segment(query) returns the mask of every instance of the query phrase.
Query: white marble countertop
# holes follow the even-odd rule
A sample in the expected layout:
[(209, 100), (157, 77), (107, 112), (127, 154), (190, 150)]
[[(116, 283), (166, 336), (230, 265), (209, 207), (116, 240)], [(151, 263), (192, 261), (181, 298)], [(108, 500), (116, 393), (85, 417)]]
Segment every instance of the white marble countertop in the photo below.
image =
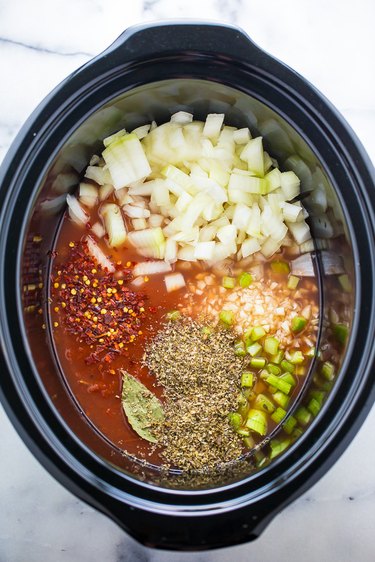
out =
[[(375, 6), (373, 0), (283, 0), (188, 0), (16, 0), (12, 2), (0, 0), (0, 161), (23, 122), (40, 100), (68, 74), (105, 48), (129, 25), (150, 20), (183, 17), (212, 19), (241, 25), (259, 45), (288, 64), (307, 78), (325, 94), (344, 115), (375, 161), (375, 82), (373, 61), (375, 52), (374, 36)], [(203, 554), (180, 554), (151, 551), (138, 545), (109, 520), (71, 495), (42, 468), (23, 444), (0, 407), (0, 562), (39, 562), (44, 559), (53, 562), (147, 562), (195, 561), (200, 562), (252, 561), (354, 562), (372, 562), (375, 558), (375, 449), (374, 444), (375, 408), (348, 449), (331, 470), (311, 489), (279, 515), (255, 543)]]

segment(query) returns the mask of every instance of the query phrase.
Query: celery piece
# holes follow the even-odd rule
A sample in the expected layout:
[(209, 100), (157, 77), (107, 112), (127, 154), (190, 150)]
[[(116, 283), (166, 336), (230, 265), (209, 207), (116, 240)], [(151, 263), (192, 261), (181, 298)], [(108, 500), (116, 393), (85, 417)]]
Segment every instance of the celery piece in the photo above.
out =
[(271, 357), (271, 362), (275, 364), (280, 364), (283, 359), (284, 355), (284, 351), (280, 350), (276, 353), (276, 354)]
[(284, 422), (282, 426), (285, 432), (289, 435), (291, 434), (297, 424), (297, 421), (295, 417), (291, 416), (289, 416), (287, 420)]
[(250, 366), (257, 369), (261, 369), (266, 365), (266, 361), (265, 358), (259, 357), (253, 357), (250, 361)]
[(169, 311), (166, 315), (167, 320), (174, 321), (178, 320), (181, 316), (181, 315), (180, 311), (176, 310), (171, 310), (173, 311)]
[(246, 423), (246, 427), (255, 432), (263, 436), (267, 434), (267, 418), (266, 414), (262, 411), (257, 409), (250, 409)]
[(290, 275), (288, 279), (287, 288), (291, 290), (295, 290), (299, 284), (300, 278), (294, 275)]
[(285, 394), (289, 394), (290, 390), (291, 390), (292, 386), (291, 384), (274, 375), (270, 374), (266, 379), (266, 382), (270, 385), (281, 391)]
[(227, 276), (224, 276), (222, 280), (222, 286), (227, 289), (233, 289), (235, 286), (236, 282), (235, 278)]
[(289, 362), (295, 365), (300, 364), (304, 362), (304, 357), (301, 351), (297, 350), (290, 354)]
[(316, 354), (316, 350), (315, 347), (310, 347), (312, 348), (309, 348), (305, 355), (306, 355), (306, 357), (310, 358), (314, 358)]
[(290, 399), (287, 395), (282, 392), (278, 390), (273, 394), (273, 400), (280, 406), (285, 409), (288, 405), (290, 401)]
[(338, 280), (344, 292), (349, 293), (353, 292), (352, 291), (352, 285), (349, 277), (347, 274), (343, 274), (338, 277)]
[(234, 315), (233, 311), (223, 309), (219, 314), (219, 319), (223, 324), (227, 326), (231, 326), (233, 324), (234, 320)]
[(279, 455), (285, 450), (289, 447), (291, 441), (288, 439), (280, 440), (275, 438), (270, 441), (269, 445), (271, 450), (269, 458), (272, 460), (273, 459)]
[(279, 346), (279, 342), (276, 338), (272, 337), (267, 337), (264, 342), (264, 349), (266, 353), (273, 356), (277, 354), (278, 352)]
[(314, 390), (313, 389), (310, 393), (310, 397), (315, 399), (319, 404), (321, 406), (323, 403), (326, 393), (322, 391)]
[(242, 288), (246, 288), (250, 286), (252, 284), (253, 280), (253, 278), (251, 274), (247, 272), (243, 272), (238, 278), (238, 282), (239, 284)]
[(247, 347), (247, 352), (253, 357), (257, 355), (262, 349), (262, 346), (258, 343), (256, 342)]
[(250, 436), (243, 438), (243, 442), (246, 448), (251, 449), (254, 447), (255, 443), (254, 439)]
[(345, 345), (348, 336), (349, 330), (348, 326), (344, 324), (340, 323), (336, 323), (332, 327), (333, 334), (336, 340), (343, 346)]
[(283, 408), (279, 407), (272, 413), (271, 418), (275, 423), (280, 423), (286, 415), (288, 413)]
[(303, 436), (303, 429), (299, 427), (296, 427), (292, 433), (292, 438), (294, 439), (298, 439), (302, 434)]
[(242, 436), (243, 437), (249, 437), (250, 435), (250, 431), (249, 429), (245, 427), (241, 427), (236, 431), (238, 435)]
[(288, 372), (283, 374), (280, 377), (280, 379), (285, 381), (290, 384), (294, 387), (296, 386), (297, 382), (295, 378), (291, 373)]
[(251, 332), (251, 338), (253, 342), (254, 342), (260, 339), (266, 335), (266, 333), (263, 327), (259, 326), (257, 326), (253, 328)]
[(292, 332), (297, 333), (301, 332), (306, 326), (307, 324), (307, 319), (301, 316), (297, 316), (293, 318), (292, 317), (291, 328)]
[(263, 394), (258, 394), (258, 395), (255, 401), (255, 405), (257, 409), (263, 410), (269, 413), (273, 413), (275, 411), (275, 407), (271, 400), (266, 396)]
[(237, 430), (241, 427), (242, 423), (242, 416), (237, 412), (232, 412), (228, 414), (228, 418), (231, 426), (234, 428), (233, 429)]
[(307, 426), (311, 420), (312, 416), (312, 414), (303, 406), (302, 406), (298, 408), (294, 414), (298, 422), (303, 426)]
[(288, 361), (284, 359), (284, 360), (281, 361), (280, 365), (283, 370), (291, 373), (294, 373), (295, 369), (295, 367), (293, 364)]
[(321, 408), (321, 406), (318, 401), (314, 398), (313, 399), (312, 397), (307, 406), (308, 411), (315, 417), (319, 412)]
[(241, 378), (241, 386), (243, 387), (250, 388), (253, 386), (255, 378), (254, 373), (253, 373), (249, 371), (246, 371), (242, 373)]
[(281, 371), (280, 367), (276, 366), (278, 365), (268, 364), (267, 367), (268, 372), (275, 375), (280, 375)]
[(321, 368), (321, 373), (324, 377), (326, 380), (331, 381), (334, 379), (335, 375), (335, 370), (333, 364), (327, 361), (325, 362), (324, 362)]
[(238, 356), (242, 357), (246, 355), (246, 351), (244, 342), (241, 340), (237, 340), (234, 344), (234, 353)]
[(290, 269), (288, 263), (283, 261), (272, 261), (270, 265), (273, 272), (277, 274), (283, 274), (287, 275), (290, 273)]

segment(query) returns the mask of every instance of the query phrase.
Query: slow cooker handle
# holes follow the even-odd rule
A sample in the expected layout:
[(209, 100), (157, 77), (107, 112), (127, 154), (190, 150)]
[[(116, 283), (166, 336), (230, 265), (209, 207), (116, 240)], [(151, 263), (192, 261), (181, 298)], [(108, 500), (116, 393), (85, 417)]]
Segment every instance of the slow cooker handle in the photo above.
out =
[(210, 53), (228, 58), (249, 60), (250, 56), (253, 64), (259, 57), (263, 58), (267, 55), (256, 45), (242, 29), (234, 26), (205, 22), (201, 23), (185, 21), (167, 23), (160, 23), (132, 26), (122, 33), (118, 38), (103, 54), (113, 56), (113, 62), (117, 64), (142, 59), (158, 58), (162, 55), (184, 52), (186, 55), (190, 52), (205, 54)]

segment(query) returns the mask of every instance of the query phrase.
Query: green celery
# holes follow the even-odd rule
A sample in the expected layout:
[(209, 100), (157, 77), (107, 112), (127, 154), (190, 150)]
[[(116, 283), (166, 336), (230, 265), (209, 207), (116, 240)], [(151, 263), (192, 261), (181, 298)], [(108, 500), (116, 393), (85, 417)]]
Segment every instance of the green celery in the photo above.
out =
[(298, 422), (303, 426), (304, 426), (308, 425), (311, 420), (312, 415), (311, 414), (303, 405), (296, 410), (295, 414), (294, 414)]
[(283, 408), (279, 407), (272, 413), (271, 418), (275, 423), (279, 423), (283, 420), (287, 413)]
[(291, 390), (292, 386), (291, 384), (274, 375), (270, 374), (266, 379), (266, 382), (270, 385), (281, 391), (285, 394), (289, 394), (290, 390)]
[(237, 340), (234, 344), (234, 353), (238, 356), (243, 357), (246, 355), (246, 351), (244, 342), (241, 340)]
[(272, 439), (269, 444), (271, 450), (270, 454), (270, 458), (271, 460), (279, 455), (285, 450), (287, 449), (290, 444), (290, 439), (278, 440), (280, 439)]
[(297, 316), (293, 318), (292, 317), (291, 328), (292, 332), (297, 333), (301, 332), (306, 326), (307, 324), (307, 319), (301, 316)]
[(307, 406), (307, 408), (311, 414), (315, 417), (319, 412), (321, 408), (321, 406), (318, 401), (314, 398), (313, 399), (312, 397)]
[(235, 286), (236, 282), (235, 278), (227, 276), (224, 276), (222, 280), (222, 286), (227, 289), (233, 289)]
[(283, 408), (286, 408), (288, 405), (290, 401), (290, 399), (287, 395), (282, 392), (278, 390), (273, 395), (273, 399), (277, 404)]
[(247, 352), (253, 357), (257, 355), (262, 349), (262, 347), (258, 342), (254, 342), (254, 343), (247, 347)]
[(301, 351), (297, 350), (296, 350), (290, 354), (290, 358), (289, 359), (290, 363), (294, 364), (294, 365), (303, 363), (304, 361), (304, 357)]
[(291, 373), (294, 373), (295, 369), (295, 365), (294, 365), (285, 359), (283, 359), (280, 364), (280, 365), (283, 370), (283, 371), (287, 371)]
[(263, 410), (269, 413), (273, 413), (275, 409), (275, 407), (271, 400), (266, 396), (263, 394), (258, 394), (257, 399), (256, 397), (255, 404), (256, 408)]
[(241, 378), (241, 386), (244, 387), (250, 388), (253, 386), (255, 378), (254, 373), (253, 373), (249, 371), (246, 371), (242, 373)]
[(346, 342), (349, 332), (349, 329), (347, 325), (341, 323), (337, 323), (332, 326), (332, 328), (334, 336), (339, 343), (343, 346), (347, 343)]
[(266, 333), (263, 327), (259, 326), (257, 326), (253, 328), (251, 332), (251, 338), (253, 342), (254, 342), (260, 339), (266, 335)]
[(263, 411), (255, 409), (250, 409), (246, 423), (246, 427), (255, 432), (263, 436), (267, 434), (267, 416)]
[(291, 373), (288, 372), (283, 374), (280, 377), (280, 379), (285, 381), (289, 383), (293, 387), (295, 387), (297, 383), (296, 379), (295, 379)]
[(279, 346), (279, 342), (276, 338), (272, 337), (266, 337), (264, 343), (264, 349), (266, 353), (273, 356), (277, 354), (278, 352)]
[(270, 265), (273, 272), (277, 274), (282, 274), (287, 275), (290, 273), (290, 269), (288, 263), (283, 261), (272, 261)]
[(284, 422), (282, 426), (285, 432), (289, 435), (291, 434), (297, 424), (297, 419), (294, 417), (293, 416), (289, 416), (287, 420)]
[(234, 322), (234, 315), (233, 311), (223, 309), (219, 314), (219, 320), (224, 324), (228, 326), (231, 326)]
[(253, 278), (251, 274), (247, 272), (244, 272), (239, 276), (238, 281), (239, 285), (243, 288), (247, 288), (248, 287), (252, 284), (253, 280)]
[(228, 417), (230, 424), (233, 428), (233, 429), (237, 430), (241, 427), (242, 423), (242, 416), (237, 412), (232, 412), (228, 414)]
[(261, 369), (265, 367), (266, 363), (266, 359), (262, 357), (253, 357), (250, 361), (250, 366), (257, 369)]
[(269, 364), (267, 365), (267, 369), (271, 374), (278, 375), (281, 373), (281, 369), (277, 365)]
[(335, 371), (334, 367), (332, 363), (328, 361), (324, 362), (321, 368), (321, 373), (326, 380), (331, 381), (334, 379), (335, 375)]

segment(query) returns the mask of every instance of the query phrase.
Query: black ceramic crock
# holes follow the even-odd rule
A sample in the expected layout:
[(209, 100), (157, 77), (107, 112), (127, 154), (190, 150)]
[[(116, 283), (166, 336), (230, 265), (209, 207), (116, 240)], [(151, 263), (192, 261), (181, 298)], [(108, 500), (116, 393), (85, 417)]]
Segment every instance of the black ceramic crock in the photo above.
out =
[[(331, 467), (354, 437), (374, 401), (374, 275), (375, 271), (374, 230), (375, 193), (372, 166), (357, 138), (331, 104), (299, 75), (258, 48), (241, 29), (209, 23), (164, 23), (128, 29), (106, 51), (69, 76), (36, 109), (18, 135), (1, 167), (0, 275), (1, 401), (19, 434), (42, 465), (69, 490), (116, 521), (124, 530), (146, 545), (167, 549), (196, 550), (228, 546), (257, 538), (273, 517), (314, 483)], [(287, 169), (297, 165), (307, 197), (322, 183), (345, 240), (342, 258), (355, 286), (349, 304), (351, 323), (350, 339), (342, 356), (340, 373), (321, 412), (286, 453), (239, 481), (213, 483), (200, 489), (170, 485), (157, 479), (151, 470), (140, 471), (130, 459), (123, 459), (87, 422), (67, 390), (56, 365), (48, 329), (48, 315), (32, 315), (36, 307), (47, 305), (49, 255), (68, 190), (72, 192), (82, 171), (102, 138), (124, 125), (136, 126), (154, 119), (161, 123), (178, 109), (192, 109), (198, 118), (212, 111), (225, 112), (228, 124), (248, 126), (263, 136), (271, 154), (277, 156)], [(332, 305), (328, 279), (317, 248), (314, 258), (320, 268), (322, 312)], [(324, 345), (324, 322), (320, 340)]]

